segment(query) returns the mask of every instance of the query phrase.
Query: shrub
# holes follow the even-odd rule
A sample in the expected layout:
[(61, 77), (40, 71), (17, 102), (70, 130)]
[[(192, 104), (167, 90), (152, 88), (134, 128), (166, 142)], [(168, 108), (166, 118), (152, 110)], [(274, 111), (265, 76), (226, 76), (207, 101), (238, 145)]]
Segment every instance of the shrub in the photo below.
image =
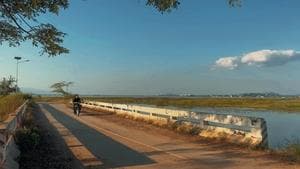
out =
[(17, 131), (15, 135), (16, 143), (18, 145), (21, 152), (29, 152), (34, 150), (39, 145), (41, 137), (40, 136), (39, 130), (36, 128), (32, 128), (28, 129), (21, 129)]

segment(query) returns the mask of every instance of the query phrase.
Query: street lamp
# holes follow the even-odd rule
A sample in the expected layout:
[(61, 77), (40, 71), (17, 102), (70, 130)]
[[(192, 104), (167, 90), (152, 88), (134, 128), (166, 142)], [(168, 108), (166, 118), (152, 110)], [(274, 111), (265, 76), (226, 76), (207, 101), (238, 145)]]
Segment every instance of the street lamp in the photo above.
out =
[(14, 57), (14, 60), (15, 58), (17, 62), (15, 63), (17, 64), (16, 71), (16, 93), (18, 90), (18, 83), (19, 69), (19, 64), (22, 63), (28, 62), (31, 60), (22, 60), (21, 61), (22, 57), (16, 57), (18, 56)]

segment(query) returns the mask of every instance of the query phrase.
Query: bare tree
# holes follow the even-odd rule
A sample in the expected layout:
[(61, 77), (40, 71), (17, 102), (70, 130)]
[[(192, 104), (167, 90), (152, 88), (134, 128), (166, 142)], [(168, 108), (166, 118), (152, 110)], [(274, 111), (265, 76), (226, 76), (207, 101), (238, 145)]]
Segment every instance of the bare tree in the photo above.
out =
[(61, 94), (64, 96), (72, 95), (71, 94), (68, 90), (69, 86), (74, 84), (74, 82), (70, 82), (60, 81), (62, 82), (58, 82), (51, 85), (50, 88), (52, 88), (52, 92), (56, 93)]

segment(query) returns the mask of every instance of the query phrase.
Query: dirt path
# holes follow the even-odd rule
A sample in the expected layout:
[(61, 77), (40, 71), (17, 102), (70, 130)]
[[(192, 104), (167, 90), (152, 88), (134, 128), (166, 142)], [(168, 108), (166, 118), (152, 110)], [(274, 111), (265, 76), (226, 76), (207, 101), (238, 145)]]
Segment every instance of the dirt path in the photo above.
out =
[(210, 168), (250, 169), (255, 168), (278, 169), (283, 169), (287, 168), (292, 169), (300, 168), (299, 165), (288, 164), (270, 157), (267, 153), (252, 151), (242, 150), (238, 148), (224, 148), (219, 144), (192, 143), (168, 134), (163, 130), (161, 132), (156, 129), (151, 130), (139, 125), (132, 124), (124, 119), (123, 121), (114, 115), (108, 113), (94, 112), (82, 113), (82, 116), (77, 117), (72, 114), (72, 110), (61, 104), (41, 104), (47, 112), (51, 114), (54, 118), (72, 133), (94, 156), (100, 160), (102, 164), (97, 167), (102, 168), (199, 168), (203, 169)]

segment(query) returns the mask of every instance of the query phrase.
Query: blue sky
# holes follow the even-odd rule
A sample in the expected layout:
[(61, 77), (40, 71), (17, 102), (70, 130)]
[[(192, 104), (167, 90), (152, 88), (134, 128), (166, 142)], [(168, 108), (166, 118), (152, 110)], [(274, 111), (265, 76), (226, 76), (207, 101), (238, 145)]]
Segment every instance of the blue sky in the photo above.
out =
[[(3, 44), (0, 48), (0, 77), (15, 75), (15, 62), (12, 58), (18, 55), (32, 61), (21, 65), (20, 87), (48, 90), (51, 84), (62, 80), (76, 82), (71, 89), (74, 93), (86, 94), (147, 95), (163, 93), (218, 94), (228, 94), (246, 92), (260, 92), (271, 91), (289, 94), (300, 94), (300, 64), (299, 56), (300, 29), (299, 14), (300, 0), (267, 0), (263, 1), (259, 0), (244, 1), (242, 8), (231, 8), (226, 4), (227, 0), (219, 0), (203, 1), (195, 0), (183, 1), (177, 10), (162, 15), (150, 7), (145, 6), (145, 0), (95, 0), (81, 1), (77, 0), (70, 3), (70, 7), (58, 16), (47, 15), (40, 18), (44, 22), (50, 22), (69, 35), (65, 38), (65, 46), (71, 50), (70, 54), (49, 58), (45, 56), (39, 56), (39, 50), (26, 43), (17, 48), (10, 48)], [(263, 50), (271, 50), (261, 55), (254, 53), (254, 58), (267, 56), (264, 63), (255, 61), (242, 62), (242, 58), (252, 52), (260, 51)], [(238, 64), (230, 65), (224, 63), (234, 64), (232, 62), (220, 62), (221, 66), (216, 63), (219, 58), (234, 57)], [(293, 50), (293, 59), (287, 59), (286, 50)], [(282, 57), (286, 60), (280, 64), (268, 64), (269, 62), (276, 63), (283, 61)], [(229, 70), (227, 66), (231, 66)]]

